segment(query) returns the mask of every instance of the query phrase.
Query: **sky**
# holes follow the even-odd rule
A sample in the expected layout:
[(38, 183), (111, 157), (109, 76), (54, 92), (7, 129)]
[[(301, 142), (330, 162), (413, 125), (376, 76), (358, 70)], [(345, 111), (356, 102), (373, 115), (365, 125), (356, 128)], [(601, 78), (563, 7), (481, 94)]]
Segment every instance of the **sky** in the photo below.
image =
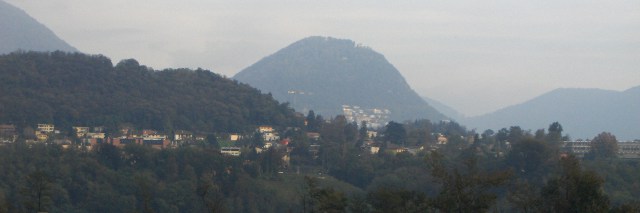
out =
[(557, 88), (597, 88), (621, 91), (640, 85), (640, 0), (545, 0), (535, 1), (513, 0), (461, 0), (457, 1), (429, 0), (382, 1), (378, 0), (275, 0), (271, 1), (257, 0), (220, 1), (216, 0), (139, 0), (135, 1), (115, 0), (4, 0), (22, 9), (70, 44), (85, 53), (106, 55), (115, 63), (123, 59), (134, 58), (142, 64), (158, 69), (171, 68), (203, 68), (230, 77), (248, 66), (296, 41), (309, 36), (327, 36), (351, 40), (369, 47), (385, 56), (400, 72), (417, 93), (440, 101), (469, 116), (478, 115), (523, 102)]

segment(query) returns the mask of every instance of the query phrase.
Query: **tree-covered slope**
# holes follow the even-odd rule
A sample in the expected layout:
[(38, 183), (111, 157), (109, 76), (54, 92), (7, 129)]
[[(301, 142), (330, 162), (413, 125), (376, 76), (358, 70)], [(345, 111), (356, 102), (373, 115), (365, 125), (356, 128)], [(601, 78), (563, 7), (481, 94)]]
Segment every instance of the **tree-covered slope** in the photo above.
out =
[(508, 107), (486, 115), (471, 118), (463, 123), (473, 128), (483, 129), (492, 128), (492, 129), (518, 125), (526, 129), (543, 127), (555, 121), (560, 122), (564, 128), (565, 132), (569, 134), (575, 139), (582, 138), (582, 139), (591, 138), (604, 131), (610, 132), (623, 140), (640, 139), (640, 132), (638, 128), (640, 124), (640, 86), (622, 92), (596, 89), (558, 89), (542, 95), (524, 103)]
[(93, 56), (76, 53), (65, 53), (61, 52), (45, 53), (26, 52), (0, 56), (0, 115), (0, 123), (12, 123), (20, 125), (33, 125), (37, 123), (52, 123), (62, 128), (67, 128), (73, 125), (83, 125), (115, 127), (124, 123), (129, 123), (139, 128), (152, 128), (160, 130), (183, 129), (198, 131), (239, 131), (261, 124), (288, 125), (294, 122), (294, 112), (286, 105), (280, 104), (268, 95), (261, 94), (258, 90), (205, 70), (177, 69), (158, 71), (140, 65), (134, 59), (124, 60), (113, 67), (111, 60), (103, 56)]
[(47, 51), (53, 51), (57, 50), (71, 52), (77, 51), (76, 49), (59, 38), (49, 29), (23, 11), (1, 0), (0, 1), (0, 55), (18, 50)]
[(352, 40), (347, 40), (323, 37), (309, 37), (296, 42), (261, 60), (235, 75), (234, 79), (247, 83), (265, 92), (271, 93), (277, 100), (289, 102), (299, 111), (313, 110), (327, 116), (342, 114), (342, 105), (355, 105), (364, 108), (385, 108), (390, 110), (392, 119), (399, 120), (426, 118), (434, 121), (445, 119), (443, 115), (429, 105), (411, 89), (399, 72), (380, 54), (367, 47), (356, 45)]

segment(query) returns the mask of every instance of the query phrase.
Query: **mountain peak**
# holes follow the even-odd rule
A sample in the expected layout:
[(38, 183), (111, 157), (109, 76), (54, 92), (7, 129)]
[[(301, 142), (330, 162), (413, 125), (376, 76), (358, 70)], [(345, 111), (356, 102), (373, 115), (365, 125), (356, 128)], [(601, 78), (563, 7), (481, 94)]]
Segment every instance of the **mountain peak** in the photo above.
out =
[(342, 105), (357, 106), (363, 109), (387, 109), (391, 111), (391, 119), (398, 120), (426, 118), (433, 120), (447, 119), (430, 106), (415, 93), (409, 86), (398, 70), (386, 60), (384, 56), (367, 47), (356, 44), (353, 40), (316, 36), (311, 36), (295, 42), (271, 55), (266, 57), (238, 73), (234, 79), (247, 83), (263, 91), (272, 93), (275, 98), (284, 102), (289, 102), (299, 111), (313, 110), (326, 116), (333, 116), (343, 113)]

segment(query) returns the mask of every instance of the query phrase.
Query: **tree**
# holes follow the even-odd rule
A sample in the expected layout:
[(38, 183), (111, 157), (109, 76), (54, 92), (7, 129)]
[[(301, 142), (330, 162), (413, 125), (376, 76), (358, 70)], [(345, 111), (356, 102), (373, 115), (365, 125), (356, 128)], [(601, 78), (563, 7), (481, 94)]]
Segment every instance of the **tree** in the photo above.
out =
[[(336, 190), (332, 188), (322, 188), (318, 187), (318, 180), (312, 177), (305, 176), (305, 180), (307, 185), (308, 193), (309, 197), (313, 200), (303, 200), (304, 210), (306, 213), (307, 208), (313, 212), (317, 211), (322, 212), (330, 213), (345, 212), (348, 205), (348, 201), (344, 193)], [(308, 202), (312, 205), (307, 206)]]
[(542, 212), (542, 208), (541, 210), (540, 207), (542, 201), (540, 196), (536, 196), (535, 194), (538, 193), (538, 187), (534, 186), (530, 184), (526, 181), (519, 181), (510, 186), (509, 189), (507, 199), (512, 205), (513, 210), (526, 213), (535, 212)]
[(590, 171), (583, 171), (580, 166), (579, 160), (573, 156), (569, 156), (560, 160), (561, 168), (561, 176), (550, 179), (542, 189), (541, 196), (544, 206), (544, 211), (549, 212), (607, 212), (609, 209), (609, 198), (604, 192), (602, 188), (604, 181), (596, 172)]
[(204, 205), (206, 212), (212, 212), (210, 213), (221, 212), (226, 212), (226, 207), (224, 201), (224, 196), (221, 191), (218, 185), (213, 182), (214, 175), (208, 172), (202, 174), (202, 176), (198, 182), (198, 187), (197, 185), (196, 193), (199, 197)]
[(207, 142), (206, 146), (215, 149), (219, 150), (221, 148), (219, 143), (215, 134), (207, 134), (206, 137), (206, 142)]
[(557, 144), (561, 142), (562, 138), (562, 133), (563, 129), (561, 124), (559, 122), (555, 122), (549, 125), (548, 132), (547, 138), (548, 142)]
[(25, 181), (25, 186), (22, 190), (22, 195), (25, 196), (24, 203), (27, 208), (30, 212), (40, 212), (47, 211), (52, 203), (51, 196), (51, 181), (49, 176), (45, 172), (41, 171), (36, 171), (31, 173), (26, 177)]
[(437, 196), (431, 200), (433, 207), (443, 212), (482, 212), (486, 211), (493, 205), (497, 198), (497, 194), (491, 191), (491, 189), (501, 186), (512, 174), (508, 171), (481, 172), (477, 167), (476, 157), (465, 158), (463, 170), (455, 168), (447, 168), (443, 161), (443, 156), (436, 152), (434, 152), (427, 158), (427, 162), (431, 169), (432, 176), (438, 179), (441, 186), (441, 190)]
[(585, 157), (589, 159), (602, 158), (614, 158), (617, 156), (618, 146), (617, 144), (618, 142), (615, 136), (608, 132), (602, 132), (595, 137), (591, 142), (591, 149), (589, 153)]
[(401, 144), (404, 145), (406, 141), (407, 137), (407, 133), (403, 125), (399, 123), (392, 121), (386, 125), (386, 128), (384, 132), (384, 137), (385, 141), (397, 144)]
[(511, 126), (509, 130), (509, 134), (507, 137), (507, 141), (513, 143), (517, 142), (521, 140), (526, 136), (526, 132), (519, 126)]
[(357, 147), (361, 146), (364, 142), (365, 140), (369, 139), (368, 134), (367, 126), (367, 122), (366, 121), (362, 121), (360, 125), (360, 127), (358, 131), (358, 140), (356, 144)]
[(506, 165), (514, 169), (517, 176), (522, 177), (529, 180), (533, 180), (538, 186), (542, 184), (542, 178), (548, 171), (548, 169), (555, 158), (551, 149), (548, 145), (540, 141), (533, 139), (526, 139), (516, 143), (514, 143), (511, 151), (505, 160)]
[(316, 132), (320, 131), (323, 121), (324, 123), (322, 116), (318, 115), (317, 116), (313, 110), (310, 110), (307, 115), (306, 120), (307, 130), (311, 132)]

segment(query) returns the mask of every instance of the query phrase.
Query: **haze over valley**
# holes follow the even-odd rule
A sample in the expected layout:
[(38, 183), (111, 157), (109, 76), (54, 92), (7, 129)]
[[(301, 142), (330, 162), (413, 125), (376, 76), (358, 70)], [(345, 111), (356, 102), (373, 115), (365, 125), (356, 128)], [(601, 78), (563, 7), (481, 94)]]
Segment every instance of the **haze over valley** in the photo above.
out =
[(576, 0), (541, 2), (492, 1), (430, 2), (312, 1), (144, 1), (0, 0), (0, 172), (0, 212), (366, 212), (640, 212), (640, 17), (638, 1), (585, 2)]
[(216, 1), (157, 1), (153, 4), (118, 0), (99, 2), (63, 0), (51, 1), (23, 0), (6, 1), (21, 8), (79, 50), (87, 53), (107, 55), (115, 60), (134, 58), (146, 65), (157, 69), (182, 67), (207, 69), (231, 77), (266, 56), (300, 39), (316, 35), (347, 39), (372, 47), (388, 59), (418, 94), (438, 100), (451, 106), (467, 116), (475, 116), (492, 112), (505, 107), (521, 103), (558, 88), (594, 88), (621, 91), (640, 85), (638, 73), (640, 49), (640, 25), (637, 1), (588, 2), (573, 0), (557, 1), (553, 3), (497, 1), (493, 2), (398, 2), (391, 5), (380, 2), (359, 1), (289, 2), (284, 1), (268, 2), (254, 1), (238, 2)]

